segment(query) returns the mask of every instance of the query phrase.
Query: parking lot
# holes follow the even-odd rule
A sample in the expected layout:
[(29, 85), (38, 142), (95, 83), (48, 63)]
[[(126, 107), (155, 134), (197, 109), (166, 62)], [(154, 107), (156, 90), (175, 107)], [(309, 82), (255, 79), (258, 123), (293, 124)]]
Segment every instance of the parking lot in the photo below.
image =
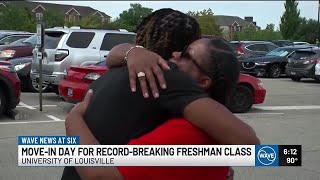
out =
[[(240, 167), (235, 169), (235, 179), (306, 179), (311, 180), (320, 179), (320, 133), (319, 129), (320, 125), (320, 84), (315, 82), (311, 79), (302, 80), (302, 82), (294, 82), (290, 79), (286, 78), (274, 79), (261, 79), (267, 91), (266, 101), (260, 105), (254, 106), (250, 112), (236, 115), (253, 126), (261, 140), (261, 144), (301, 144), (303, 149), (302, 162), (302, 167), (251, 168)], [(62, 101), (55, 93), (47, 93), (43, 94), (43, 111), (39, 112), (39, 105), (38, 94), (34, 93), (22, 93), (21, 102), (12, 114), (1, 119), (0, 122), (0, 169), (1, 179), (26, 179), (30, 180), (59, 179), (61, 175), (62, 169), (54, 167), (28, 168), (17, 167), (17, 135), (64, 135), (64, 118), (72, 105)]]

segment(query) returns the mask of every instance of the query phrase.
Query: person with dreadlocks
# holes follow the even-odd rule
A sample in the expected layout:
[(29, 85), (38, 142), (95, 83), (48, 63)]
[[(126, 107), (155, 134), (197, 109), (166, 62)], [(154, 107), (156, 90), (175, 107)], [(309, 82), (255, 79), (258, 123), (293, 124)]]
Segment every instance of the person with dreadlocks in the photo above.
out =
[[(66, 134), (72, 136), (80, 136), (80, 143), (90, 145), (102, 144), (106, 145), (117, 144), (127, 144), (144, 136), (161, 126), (169, 119), (183, 117), (207, 133), (210, 138), (214, 139), (216, 143), (210, 140), (211, 144), (258, 144), (259, 141), (251, 127), (240, 120), (224, 107), (215, 101), (209, 98), (208, 94), (201, 89), (207, 90), (211, 88), (214, 79), (225, 78), (214, 70), (220, 70), (221, 63), (214, 63), (211, 69), (199, 68), (202, 63), (206, 63), (217, 58), (221, 59), (226, 54), (216, 50), (215, 56), (205, 53), (207, 49), (211, 52), (214, 48), (206, 49), (206, 46), (211, 46), (211, 41), (199, 40), (190, 45), (180, 56), (175, 54), (176, 64), (169, 62), (170, 70), (163, 71), (163, 76), (166, 80), (167, 88), (159, 93), (158, 98), (143, 99), (137, 85), (137, 93), (131, 94), (129, 86), (128, 67), (112, 68), (92, 84), (84, 101), (76, 105), (69, 113), (66, 119)], [(153, 13), (146, 18), (153, 22), (154, 26), (148, 26), (147, 31), (146, 47), (152, 47), (154, 43), (158, 53), (162, 56), (161, 52), (169, 57), (175, 51), (182, 51), (189, 44), (200, 37), (200, 28), (195, 19), (180, 12), (169, 9), (163, 9)], [(110, 178), (119, 179), (126, 178), (126, 173), (119, 168), (109, 167), (65, 167), (62, 179), (103, 179)], [(138, 52), (139, 47), (134, 46), (126, 50), (124, 57), (130, 62), (134, 54)], [(151, 57), (156, 54), (154, 52), (146, 51)], [(179, 43), (174, 38), (180, 38), (183, 43)], [(177, 24), (181, 30), (177, 31), (177, 27), (171, 28)], [(160, 40), (163, 44), (156, 44)], [(119, 172), (120, 170), (124, 175), (123, 177)], [(197, 52), (198, 48), (203, 50)], [(211, 76), (213, 70), (215, 75)], [(138, 33), (137, 42), (139, 37)]]

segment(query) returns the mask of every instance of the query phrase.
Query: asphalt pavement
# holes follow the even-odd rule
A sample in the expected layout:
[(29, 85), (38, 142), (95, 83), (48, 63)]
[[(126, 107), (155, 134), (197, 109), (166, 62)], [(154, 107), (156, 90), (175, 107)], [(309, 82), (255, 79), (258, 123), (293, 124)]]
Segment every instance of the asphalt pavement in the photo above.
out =
[[(255, 129), (260, 139), (262, 144), (281, 144), (285, 145), (296, 144), (302, 145), (302, 167), (275, 167), (271, 168), (261, 167), (235, 167), (235, 180), (253, 180), (257, 179), (262, 180), (287, 180), (291, 179), (302, 180), (320, 180), (320, 93), (320, 84), (308, 79), (301, 82), (294, 82), (287, 78), (282, 78), (278, 79), (261, 79), (267, 91), (266, 101), (260, 105), (256, 105), (247, 113), (237, 115)], [(39, 111), (38, 93), (22, 93), (22, 97), (21, 102), (15, 110), (7, 116), (0, 119), (0, 180), (52, 180), (59, 179), (63, 168), (53, 167), (17, 167), (17, 136), (22, 135), (65, 135), (64, 124), (64, 118), (73, 105), (62, 101), (55, 93), (47, 93), (43, 94), (43, 112)]]

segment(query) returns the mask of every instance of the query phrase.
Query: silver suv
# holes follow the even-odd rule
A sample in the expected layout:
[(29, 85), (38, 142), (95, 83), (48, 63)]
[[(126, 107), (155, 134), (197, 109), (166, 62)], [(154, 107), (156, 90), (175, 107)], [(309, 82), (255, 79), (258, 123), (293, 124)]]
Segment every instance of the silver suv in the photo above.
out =
[[(59, 83), (64, 77), (66, 73), (66, 69), (71, 65), (79, 65), (84, 64), (87, 62), (97, 62), (105, 60), (105, 56), (107, 56), (110, 50), (115, 46), (122, 43), (135, 43), (136, 34), (125, 30), (112, 30), (69, 28), (54, 28), (45, 30), (44, 51), (42, 64), (42, 73), (44, 88), (50, 87), (48, 85), (52, 86), (53, 90), (56, 90)], [(39, 62), (36, 57), (37, 49), (34, 49), (33, 54), (33, 58), (30, 76), (35, 89), (37, 89), (39, 81), (38, 82), (39, 74)]]

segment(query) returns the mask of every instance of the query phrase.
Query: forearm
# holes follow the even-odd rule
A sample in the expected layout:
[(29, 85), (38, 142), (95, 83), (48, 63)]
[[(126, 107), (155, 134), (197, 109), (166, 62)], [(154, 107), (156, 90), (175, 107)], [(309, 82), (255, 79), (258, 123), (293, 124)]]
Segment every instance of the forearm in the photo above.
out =
[[(66, 127), (66, 135), (69, 136), (80, 136), (80, 144), (83, 145), (97, 145), (101, 144), (98, 141), (91, 132), (84, 120), (82, 116), (78, 115), (73, 115), (69, 117), (67, 117), (65, 125)], [(116, 167), (75, 167), (81, 178), (82, 179), (88, 180), (105, 179), (117, 180), (121, 180), (123, 179)]]
[(223, 106), (215, 101), (209, 98), (202, 98), (191, 103), (185, 108), (184, 113), (184, 117), (195, 125), (199, 128), (205, 131), (208, 135), (222, 144), (235, 145), (240, 145), (260, 144), (260, 142), (256, 135), (254, 131), (250, 126), (239, 119)]
[(124, 58), (126, 53), (131, 47), (135, 46), (134, 44), (124, 43), (116, 46), (111, 49), (106, 59), (106, 61), (107, 67), (111, 68), (113, 67), (125, 65), (125, 63)]

